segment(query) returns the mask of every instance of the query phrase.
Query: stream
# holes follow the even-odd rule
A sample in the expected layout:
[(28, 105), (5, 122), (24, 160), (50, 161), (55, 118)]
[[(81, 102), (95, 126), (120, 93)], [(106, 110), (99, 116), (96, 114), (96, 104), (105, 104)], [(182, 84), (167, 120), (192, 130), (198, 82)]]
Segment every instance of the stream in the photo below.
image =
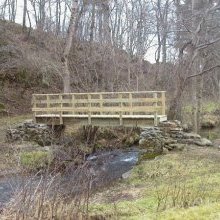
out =
[[(87, 162), (89, 165), (89, 175), (94, 176), (92, 181), (93, 187), (100, 186), (105, 186), (117, 179), (122, 178), (123, 174), (127, 173), (137, 164), (140, 152), (142, 151), (135, 147), (128, 150), (120, 150), (108, 151), (97, 153), (91, 155), (87, 158)], [(17, 191), (22, 188), (31, 177), (22, 177), (18, 174), (4, 177), (0, 177), (0, 211), (2, 206), (10, 201), (10, 200)], [(69, 173), (68, 175), (64, 175), (59, 179), (59, 183), (63, 190), (64, 194), (69, 194), (70, 187), (72, 191), (74, 188), (74, 180), (76, 184), (77, 177), (78, 173)], [(201, 130), (200, 135), (213, 141), (213, 140), (220, 139), (220, 127), (212, 129)], [(38, 184), (40, 180), (39, 176), (32, 177), (32, 181), (30, 184), (34, 185)], [(51, 180), (49, 176), (47, 182)], [(68, 184), (71, 183), (72, 187)], [(54, 183), (58, 183), (58, 181)]]
[[(130, 170), (135, 166), (138, 161), (140, 150), (135, 148), (128, 150), (118, 150), (106, 152), (99, 153), (90, 155), (87, 159), (87, 161), (89, 164), (89, 172), (93, 178), (93, 183), (94, 187), (102, 185), (103, 186), (113, 181), (122, 177), (122, 175)], [(20, 175), (14, 175), (6, 177), (0, 177), (0, 209), (5, 204), (10, 201), (14, 194), (20, 188), (24, 186), (28, 180), (28, 177), (20, 177)], [(61, 181), (59, 178), (59, 184), (61, 184), (62, 188), (65, 189), (65, 193), (68, 193), (68, 189), (70, 181), (73, 181), (74, 177), (76, 179), (77, 174), (73, 175), (69, 174), (70, 175), (65, 175), (61, 177)], [(33, 181), (29, 184), (36, 185), (40, 182), (40, 177), (36, 176), (32, 177)], [(48, 177), (48, 183), (50, 180)], [(73, 184), (75, 183), (71, 182)]]

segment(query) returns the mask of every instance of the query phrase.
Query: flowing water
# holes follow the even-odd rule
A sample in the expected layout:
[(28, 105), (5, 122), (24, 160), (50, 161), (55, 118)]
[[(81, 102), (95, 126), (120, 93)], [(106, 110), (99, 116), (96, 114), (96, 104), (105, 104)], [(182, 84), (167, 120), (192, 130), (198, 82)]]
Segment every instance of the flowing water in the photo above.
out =
[[(128, 150), (118, 150), (93, 154), (88, 157), (86, 161), (90, 163), (90, 172), (94, 177), (93, 185), (97, 185), (101, 185), (99, 184), (105, 185), (113, 181), (122, 177), (122, 175), (130, 170), (137, 164), (140, 152), (141, 151), (135, 148)], [(25, 183), (25, 178), (18, 175), (12, 175), (11, 177), (7, 176), (8, 177), (0, 177), (0, 210), (2, 205), (10, 201), (11, 197), (13, 196), (17, 189), (21, 188)], [(220, 127), (212, 129), (205, 129), (200, 132), (200, 136), (213, 140), (220, 139)], [(63, 176), (62, 183), (68, 183), (71, 177), (69, 176)], [(34, 181), (37, 183), (39, 178), (40, 177), (35, 177)], [(63, 184), (63, 185), (65, 189), (65, 184)]]
[[(128, 150), (118, 150), (106, 152), (90, 155), (87, 159), (87, 161), (90, 165), (89, 171), (94, 178), (93, 182), (94, 186), (99, 185), (104, 185), (117, 179), (121, 178), (123, 174), (130, 170), (135, 166), (138, 161), (140, 151), (135, 148)], [(21, 177), (18, 175), (13, 175), (15, 176), (0, 178), (0, 206), (9, 202), (11, 198), (18, 189), (24, 186), (29, 177)], [(62, 176), (61, 184), (63, 184), (63, 188), (67, 190), (66, 186), (74, 177), (70, 175)], [(32, 177), (31, 185), (37, 185), (41, 178), (36, 176), (37, 177)], [(48, 177), (48, 181), (50, 180)]]

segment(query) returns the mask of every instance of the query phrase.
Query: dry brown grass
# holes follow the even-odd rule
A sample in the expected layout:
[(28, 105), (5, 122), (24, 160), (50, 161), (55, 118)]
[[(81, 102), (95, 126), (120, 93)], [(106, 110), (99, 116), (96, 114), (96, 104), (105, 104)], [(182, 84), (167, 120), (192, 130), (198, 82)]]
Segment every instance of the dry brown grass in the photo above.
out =
[(88, 164), (84, 164), (84, 165), (78, 168), (70, 175), (66, 177), (63, 177), (59, 174), (55, 174), (49, 173), (42, 175), (37, 174), (31, 177), (25, 177), (22, 181), (21, 186), (15, 190), (14, 196), (10, 203), (8, 203), (1, 216), (1, 219), (7, 220), (11, 219), (24, 220), (32, 220), (36, 219), (40, 220), (55, 219), (59, 220), (64, 219), (70, 220), (75, 219), (88, 219), (88, 213), (89, 201), (91, 190), (92, 178), (89, 172)]

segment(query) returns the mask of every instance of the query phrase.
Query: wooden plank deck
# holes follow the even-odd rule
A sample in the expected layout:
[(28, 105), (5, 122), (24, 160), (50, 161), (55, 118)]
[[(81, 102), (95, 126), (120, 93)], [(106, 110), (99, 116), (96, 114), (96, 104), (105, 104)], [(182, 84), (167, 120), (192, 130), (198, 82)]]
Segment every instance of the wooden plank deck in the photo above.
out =
[(119, 92), (87, 93), (50, 94), (34, 94), (32, 99), (34, 118), (38, 123), (57, 124), (62, 124), (74, 126), (90, 125), (99, 126), (108, 126), (145, 127), (149, 125), (156, 125), (161, 121), (167, 120), (165, 112), (166, 108), (165, 91), (145, 91), (141, 92)]

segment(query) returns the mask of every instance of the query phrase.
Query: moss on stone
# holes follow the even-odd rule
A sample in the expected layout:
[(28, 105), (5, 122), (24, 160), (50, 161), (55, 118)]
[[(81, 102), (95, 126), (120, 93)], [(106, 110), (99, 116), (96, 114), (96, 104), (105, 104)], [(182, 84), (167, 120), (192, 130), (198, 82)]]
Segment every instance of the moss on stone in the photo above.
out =
[(155, 158), (160, 155), (162, 155), (160, 153), (152, 152), (145, 152), (147, 153), (142, 153), (139, 158), (139, 160), (140, 162), (144, 160), (154, 159)]
[(134, 145), (137, 145), (139, 141), (140, 137), (140, 135), (138, 133), (134, 132), (130, 133), (132, 134), (126, 135), (125, 135), (122, 141), (123, 144), (124, 142), (125, 147), (130, 147)]

